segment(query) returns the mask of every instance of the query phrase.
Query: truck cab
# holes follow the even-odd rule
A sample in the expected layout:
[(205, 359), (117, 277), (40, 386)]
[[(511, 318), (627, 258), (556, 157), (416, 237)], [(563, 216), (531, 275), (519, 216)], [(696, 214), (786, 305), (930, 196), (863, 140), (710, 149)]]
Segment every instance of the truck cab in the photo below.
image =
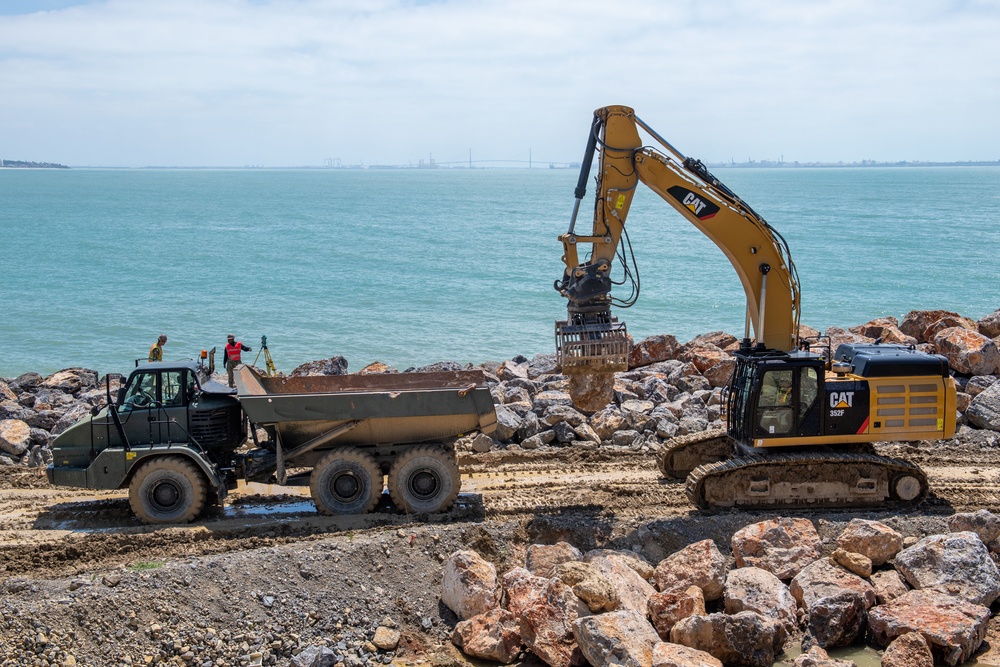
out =
[[(98, 410), (57, 436), (53, 444), (53, 464), (48, 470), (50, 482), (56, 484), (82, 485), (88, 488), (118, 488), (127, 483), (127, 472), (142, 458), (164, 448), (190, 449), (217, 465), (229, 465), (232, 452), (246, 439), (245, 420), (234, 390), (211, 380), (205, 366), (195, 361), (143, 363), (133, 371), (114, 397), (114, 415), (110, 406)], [(99, 457), (121, 463), (109, 466), (92, 466)]]

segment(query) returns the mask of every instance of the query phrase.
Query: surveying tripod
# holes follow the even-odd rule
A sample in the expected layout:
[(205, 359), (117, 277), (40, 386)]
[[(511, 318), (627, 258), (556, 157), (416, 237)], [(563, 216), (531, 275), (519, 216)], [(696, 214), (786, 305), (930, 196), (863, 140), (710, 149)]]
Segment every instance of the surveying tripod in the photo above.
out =
[(272, 377), (276, 376), (277, 372), (267, 345), (267, 336), (262, 334), (261, 341), (261, 346), (255, 359), (253, 365), (257, 366), (257, 361), (263, 352), (267, 376)]

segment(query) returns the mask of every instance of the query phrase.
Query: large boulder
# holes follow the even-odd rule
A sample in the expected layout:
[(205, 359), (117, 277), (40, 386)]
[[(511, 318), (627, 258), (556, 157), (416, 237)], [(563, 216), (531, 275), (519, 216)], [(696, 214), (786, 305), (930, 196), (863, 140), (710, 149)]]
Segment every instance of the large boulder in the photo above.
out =
[(884, 647), (897, 638), (911, 632), (918, 632), (929, 642), (936, 661), (949, 665), (956, 665), (969, 660), (984, 640), (990, 615), (990, 608), (968, 602), (957, 597), (929, 590), (914, 590), (892, 601), (877, 607), (869, 612), (868, 626), (870, 639), (878, 645)]
[(977, 331), (978, 325), (954, 312), (942, 310), (923, 310), (921, 311), (911, 311), (905, 315), (899, 326), (900, 330), (905, 334), (916, 338), (919, 343), (931, 342), (935, 334), (945, 327), (940, 325), (953, 322), (957, 324), (948, 324), (955, 327), (960, 321), (971, 326), (965, 327)]
[(1000, 382), (995, 382), (976, 396), (964, 414), (970, 423), (977, 428), (995, 431), (1000, 431)]
[(722, 661), (705, 652), (678, 644), (667, 642), (659, 642), (653, 646), (652, 667), (723, 667)]
[(495, 567), (474, 551), (459, 551), (452, 554), (444, 563), (442, 579), (442, 602), (458, 616), (461, 621), (486, 612), (498, 606), (500, 594)]
[(535, 654), (541, 660), (552, 667), (568, 667), (582, 664), (583, 658), (573, 634), (574, 621), (590, 614), (584, 602), (579, 599), (566, 584), (555, 578), (548, 582), (543, 597), (528, 605), (523, 611), (520, 618), (520, 631), (523, 641)]
[(959, 597), (975, 604), (990, 606), (1000, 595), (1000, 573), (987, 548), (976, 533), (968, 531), (956, 533), (929, 536), (897, 554), (894, 566), (915, 589), (931, 590)]
[(930, 646), (924, 636), (918, 632), (909, 632), (898, 637), (890, 642), (882, 656), (881, 663), (882, 667), (933, 667), (934, 661)]
[(809, 609), (807, 632), (819, 646), (825, 648), (850, 645), (863, 638), (867, 622), (867, 610), (865, 597), (857, 591), (847, 590), (818, 600)]
[(644, 615), (630, 610), (623, 610), (577, 619), (573, 625), (573, 632), (581, 652), (592, 667), (608, 667), (612, 665), (623, 667), (652, 667), (652, 650), (654, 645), (659, 642), (659, 637)]
[(903, 536), (888, 526), (880, 522), (862, 519), (852, 519), (848, 525), (840, 534), (837, 539), (837, 546), (845, 551), (860, 554), (870, 559), (873, 566), (878, 566), (887, 562), (902, 549), (903, 541)]
[(553, 576), (552, 571), (559, 564), (571, 561), (581, 561), (583, 553), (571, 544), (562, 541), (552, 545), (532, 544), (527, 548), (526, 567), (534, 575), (547, 578)]
[(645, 366), (675, 358), (681, 346), (675, 337), (671, 335), (657, 335), (645, 339), (634, 346), (628, 355), (628, 365), (630, 369)]
[(553, 576), (557, 577), (567, 585), (571, 587), (575, 595), (585, 602), (591, 612), (598, 613), (615, 609), (618, 605), (617, 593), (610, 580), (601, 574), (592, 564), (574, 561), (562, 562), (553, 568)]
[(773, 574), (763, 569), (752, 567), (746, 567), (730, 571), (726, 579), (724, 601), (726, 614), (734, 614), (744, 611), (752, 611), (777, 621), (786, 635), (794, 634), (798, 628), (797, 615), (797, 604), (788, 587)]
[(585, 560), (592, 565), (602, 575), (611, 582), (617, 596), (619, 609), (629, 609), (645, 616), (649, 599), (657, 590), (631, 566), (628, 557), (615, 553), (603, 552), (596, 556), (589, 552), (585, 556)]
[(987, 375), (1000, 372), (1000, 351), (993, 340), (975, 331), (956, 326), (947, 328), (937, 332), (932, 341), (938, 352), (946, 357), (951, 368), (957, 372), (969, 375)]
[(693, 585), (701, 588), (707, 601), (715, 600), (722, 597), (726, 576), (726, 561), (713, 540), (707, 539), (689, 545), (662, 560), (656, 567), (654, 575), (657, 586), (660, 591), (682, 591)]
[(868, 338), (879, 339), (884, 343), (893, 344), (915, 345), (918, 343), (917, 339), (902, 332), (899, 328), (898, 320), (893, 316), (874, 319), (865, 324), (850, 328), (851, 332)]
[(870, 582), (875, 590), (877, 604), (883, 604), (901, 596), (910, 590), (904, 579), (895, 569), (878, 571), (873, 573), (870, 578)]
[(737, 665), (747, 667), (771, 667), (776, 653), (782, 650), (778, 641), (779, 631), (776, 623), (754, 612), (744, 611), (733, 615), (716, 613), (702, 616), (692, 616), (681, 620), (672, 628), (670, 641), (706, 652), (728, 665)]
[(783, 580), (791, 579), (803, 568), (821, 556), (821, 538), (809, 519), (779, 518), (749, 525), (734, 533), (731, 544), (737, 567), (753, 566), (766, 570)]
[(985, 509), (981, 509), (975, 512), (954, 514), (947, 519), (948, 528), (951, 533), (968, 531), (975, 532), (980, 538), (984, 544), (988, 544), (1000, 537), (1000, 517)]
[(704, 594), (698, 586), (691, 586), (684, 592), (659, 592), (652, 595), (648, 603), (648, 614), (659, 636), (667, 641), (670, 635), (670, 631), (677, 622), (684, 618), (696, 615), (702, 615), (706, 614)]
[(497, 419), (497, 427), (494, 436), (499, 442), (508, 442), (515, 438), (518, 433), (523, 420), (516, 412), (506, 405), (496, 405), (495, 408)]
[(526, 568), (516, 567), (502, 575), (500, 579), (503, 593), (507, 609), (519, 618), (525, 609), (536, 603), (544, 597), (546, 588), (549, 582), (548, 578), (533, 575)]
[(597, 434), (604, 440), (611, 439), (616, 432), (623, 428), (626, 422), (625, 418), (620, 409), (616, 406), (609, 406), (604, 409), (593, 414), (589, 420), (590, 425)]
[(22, 456), (27, 451), (31, 444), (31, 427), (24, 421), (17, 419), (4, 419), (0, 421), (0, 450), (16, 457)]
[(862, 578), (834, 564), (827, 557), (815, 561), (804, 568), (793, 578), (789, 586), (790, 591), (800, 607), (807, 611), (822, 598), (834, 596), (844, 591), (853, 591), (859, 593), (865, 601), (865, 607), (871, 609), (876, 603), (876, 596), (874, 588)]
[(708, 653), (678, 644), (667, 642), (659, 642), (653, 646), (652, 667), (723, 667), (722, 662)]
[(76, 394), (82, 389), (91, 388), (97, 386), (98, 373), (93, 370), (73, 367), (59, 371), (45, 378), (40, 384), (41, 387), (57, 389), (66, 393)]
[(348, 365), (348, 361), (342, 356), (337, 355), (327, 359), (316, 360), (305, 363), (293, 369), (289, 376), (291, 377), (341, 375), (347, 374)]
[(497, 607), (487, 612), (459, 622), (456, 626), (452, 636), (452, 642), (466, 654), (478, 658), (490, 660), (504, 664), (509, 664), (515, 660), (521, 651), (523, 644), (519, 628), (519, 621), (510, 611)]
[(977, 323), (978, 329), (981, 334), (994, 339), (1000, 336), (1000, 310), (997, 310), (992, 313), (981, 318)]

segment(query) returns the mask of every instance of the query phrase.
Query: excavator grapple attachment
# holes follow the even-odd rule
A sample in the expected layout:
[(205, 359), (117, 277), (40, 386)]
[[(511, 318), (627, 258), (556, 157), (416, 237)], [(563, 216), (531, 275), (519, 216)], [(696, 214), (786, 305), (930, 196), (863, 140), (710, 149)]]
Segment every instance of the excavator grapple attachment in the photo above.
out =
[(588, 412), (595, 412), (604, 408), (613, 399), (614, 373), (626, 371), (631, 343), (624, 323), (611, 318), (611, 322), (603, 323), (572, 324), (567, 321), (557, 321), (555, 330), (557, 357), (563, 373), (569, 377), (569, 392), (576, 408)]

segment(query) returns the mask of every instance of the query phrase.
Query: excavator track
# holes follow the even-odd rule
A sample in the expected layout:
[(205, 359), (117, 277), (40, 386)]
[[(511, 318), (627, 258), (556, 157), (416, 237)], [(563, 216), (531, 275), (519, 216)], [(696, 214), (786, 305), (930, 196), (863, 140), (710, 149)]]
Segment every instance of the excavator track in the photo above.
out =
[(703, 509), (740, 507), (745, 508), (821, 508), (856, 507), (909, 507), (919, 505), (929, 493), (929, 485), (925, 474), (919, 467), (906, 461), (860, 452), (799, 452), (735, 458), (699, 466), (687, 477), (686, 492), (691, 502)]
[(729, 437), (725, 429), (715, 429), (676, 437), (664, 443), (659, 453), (657, 461), (660, 472), (666, 477), (677, 479), (684, 479), (693, 470), (699, 466), (731, 458), (735, 450), (733, 442)]

